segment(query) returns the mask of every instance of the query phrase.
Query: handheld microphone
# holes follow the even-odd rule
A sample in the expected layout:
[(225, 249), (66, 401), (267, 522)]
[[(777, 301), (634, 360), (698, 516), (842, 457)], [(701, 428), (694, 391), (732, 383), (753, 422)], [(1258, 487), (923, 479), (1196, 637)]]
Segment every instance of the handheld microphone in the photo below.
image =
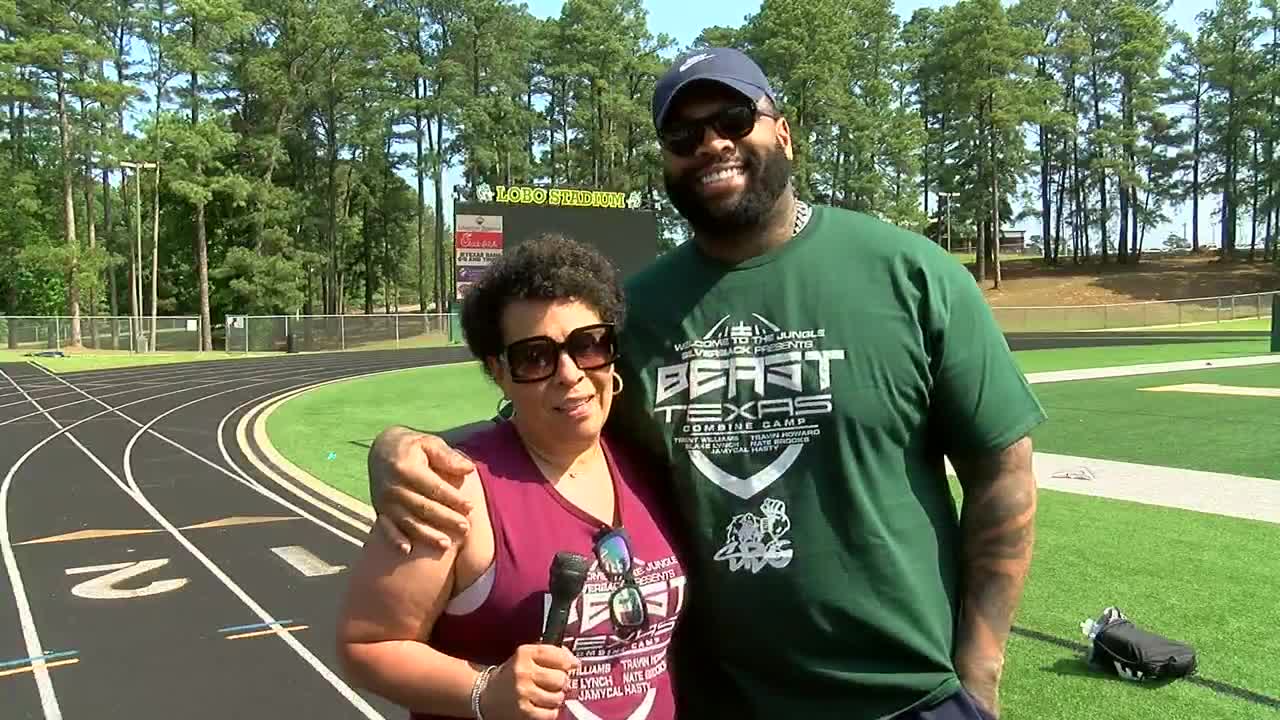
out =
[(590, 566), (590, 560), (582, 555), (565, 551), (556, 553), (550, 568), (549, 585), (551, 601), (544, 630), (541, 639), (541, 644), (562, 645), (571, 606), (584, 587)]

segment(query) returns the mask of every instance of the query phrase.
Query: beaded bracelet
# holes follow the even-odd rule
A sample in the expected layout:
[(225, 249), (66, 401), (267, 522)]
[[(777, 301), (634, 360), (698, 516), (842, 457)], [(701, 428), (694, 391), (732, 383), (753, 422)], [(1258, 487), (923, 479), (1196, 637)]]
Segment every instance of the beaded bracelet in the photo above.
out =
[(473, 684), (471, 695), (471, 707), (474, 717), (478, 720), (483, 720), (483, 716), (481, 712), (480, 701), (481, 696), (493, 672), (497, 671), (497, 666), (491, 666), (484, 669), (479, 675)]

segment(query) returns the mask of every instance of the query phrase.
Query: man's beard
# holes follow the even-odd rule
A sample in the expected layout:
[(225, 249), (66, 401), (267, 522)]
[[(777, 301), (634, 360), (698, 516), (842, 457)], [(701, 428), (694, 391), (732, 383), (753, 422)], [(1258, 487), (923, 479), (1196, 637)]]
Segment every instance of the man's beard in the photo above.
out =
[(739, 146), (739, 157), (747, 184), (739, 196), (725, 205), (713, 208), (699, 194), (697, 176), (705, 166), (687, 172), (681, 177), (675, 177), (664, 169), (664, 184), (671, 203), (697, 233), (722, 240), (732, 240), (734, 235), (748, 234), (761, 228), (787, 186), (792, 172), (792, 164), (779, 141), (769, 152), (761, 154)]

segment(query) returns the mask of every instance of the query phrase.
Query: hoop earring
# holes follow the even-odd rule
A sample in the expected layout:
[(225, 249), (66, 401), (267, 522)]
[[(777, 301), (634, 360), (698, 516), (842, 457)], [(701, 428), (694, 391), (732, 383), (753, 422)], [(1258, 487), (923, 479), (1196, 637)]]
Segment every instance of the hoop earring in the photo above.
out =
[(624, 381), (618, 373), (614, 372), (612, 376), (614, 383), (613, 396), (621, 393), (624, 387)]
[(496, 413), (497, 417), (508, 421), (513, 419), (516, 414), (515, 406), (509, 399), (504, 396), (498, 402)]

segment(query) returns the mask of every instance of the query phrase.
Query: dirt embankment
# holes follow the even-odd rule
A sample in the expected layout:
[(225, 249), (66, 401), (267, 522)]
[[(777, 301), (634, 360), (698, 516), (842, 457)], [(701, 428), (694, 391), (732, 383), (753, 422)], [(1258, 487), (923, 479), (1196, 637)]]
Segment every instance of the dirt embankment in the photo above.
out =
[(1215, 255), (1185, 256), (1148, 256), (1137, 265), (1096, 264), (1073, 265), (1068, 258), (1058, 267), (1045, 266), (1040, 259), (1019, 259), (1002, 263), (1003, 282), (999, 290), (993, 289), (991, 272), (983, 284), (984, 294), (993, 306), (1046, 306), (1106, 304), (1221, 296), (1280, 290), (1280, 266), (1260, 259), (1253, 263), (1240, 260), (1228, 263), (1221, 262)]

